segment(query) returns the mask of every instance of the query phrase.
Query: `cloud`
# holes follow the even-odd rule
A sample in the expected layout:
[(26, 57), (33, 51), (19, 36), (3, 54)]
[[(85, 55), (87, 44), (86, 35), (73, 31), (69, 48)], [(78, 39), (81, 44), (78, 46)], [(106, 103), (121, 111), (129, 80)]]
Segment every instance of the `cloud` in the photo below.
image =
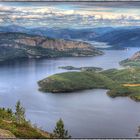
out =
[(73, 5), (73, 4), (64, 3), (60, 4), (55, 4), (53, 5), (49, 3), (47, 3), (43, 5), (43, 3), (31, 3), (28, 5), (24, 3), (8, 3), (8, 4), (3, 2), (0, 6), (0, 23), (1, 25), (18, 24), (24, 26), (30, 26), (28, 27), (37, 26), (59, 27), (85, 27), (106, 26), (118, 26), (139, 25), (140, 23), (140, 8), (136, 6), (132, 5), (132, 7), (130, 4), (128, 8), (121, 8), (122, 6), (116, 8), (112, 2), (110, 6), (105, 4), (106, 3), (102, 4), (101, 3), (93, 5), (89, 5), (89, 3)]

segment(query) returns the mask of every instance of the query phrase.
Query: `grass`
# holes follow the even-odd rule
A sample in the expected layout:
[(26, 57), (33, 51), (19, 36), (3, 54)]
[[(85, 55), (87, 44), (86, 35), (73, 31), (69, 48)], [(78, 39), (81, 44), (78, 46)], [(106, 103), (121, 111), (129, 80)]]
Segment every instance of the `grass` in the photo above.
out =
[(134, 67), (140, 67), (140, 60), (131, 60), (127, 59), (122, 61), (121, 60), (120, 65), (127, 67), (125, 66)]
[(124, 69), (120, 70), (114, 69), (107, 70), (100, 72), (96, 72), (92, 71), (88, 72), (89, 71), (71, 72), (67, 72), (53, 75), (38, 82), (41, 91), (48, 92), (57, 93), (66, 92), (70, 92), (78, 90), (91, 89), (101, 88), (104, 89), (109, 89), (109, 92), (108, 90), (107, 94), (112, 97), (123, 96), (127, 96), (134, 100), (140, 101), (140, 87), (137, 85), (140, 85), (140, 68), (127, 68), (129, 69)]
[[(4, 132), (6, 133), (5, 135), (8, 135), (9, 132), (9, 137), (12, 136), (10, 137), (22, 138), (27, 139), (25, 138), (31, 139), (35, 138), (36, 139), (47, 138), (49, 137), (49, 133), (48, 135), (44, 135), (48, 133), (43, 134), (42, 131), (37, 128), (33, 127), (30, 123), (26, 121), (25, 123), (19, 124), (16, 123), (14, 113), (10, 111), (9, 110), (9, 109), (0, 108), (0, 130), (3, 130), (0, 132)], [(4, 137), (4, 135), (2, 136)]]
[(56, 74), (40, 81), (38, 83), (40, 86), (40, 90), (44, 91), (55, 92), (53, 93), (62, 92), (71, 92), (77, 90), (89, 89), (96, 88), (106, 88), (112, 86), (113, 81), (105, 76), (99, 73), (91, 72), (68, 72), (64, 73)]
[(124, 87), (140, 87), (140, 84), (123, 84)]
[(134, 83), (136, 84), (138, 83), (139, 85), (140, 81), (140, 68), (128, 68), (126, 69), (119, 70), (115, 69), (107, 70), (102, 72), (103, 75), (105, 75), (114, 81), (116, 81), (123, 84), (125, 83), (126, 84), (131, 84), (129, 83), (134, 84)]

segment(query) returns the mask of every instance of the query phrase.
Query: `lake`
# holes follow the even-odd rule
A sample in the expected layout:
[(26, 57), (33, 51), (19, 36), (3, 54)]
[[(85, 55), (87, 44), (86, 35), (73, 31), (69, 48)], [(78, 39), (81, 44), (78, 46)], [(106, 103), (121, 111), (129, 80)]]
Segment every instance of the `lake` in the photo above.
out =
[(69, 65), (77, 67), (90, 66), (101, 67), (105, 69), (114, 68), (121, 68), (118, 62), (131, 56), (135, 52), (139, 50), (138, 48), (133, 48), (126, 50), (106, 50), (104, 55), (100, 56), (92, 57), (70, 57), (64, 58), (42, 59), (34, 60), (34, 59), (10, 62), (5, 63), (0, 65), (0, 107), (10, 107), (14, 109), (17, 100), (20, 100), (26, 109), (26, 117), (34, 124), (43, 129), (48, 131), (52, 131), (55, 126), (56, 121), (61, 118), (65, 121), (65, 126), (69, 131), (73, 138), (126, 138), (130, 138), (134, 137), (137, 132), (137, 128), (140, 124), (140, 103), (134, 101), (126, 97), (122, 97), (114, 98), (108, 97), (106, 93), (107, 90), (100, 89), (80, 91), (72, 93), (61, 94), (41, 93), (38, 89), (37, 81), (55, 73), (58, 73), (66, 71), (58, 68), (60, 66), (65, 66)]

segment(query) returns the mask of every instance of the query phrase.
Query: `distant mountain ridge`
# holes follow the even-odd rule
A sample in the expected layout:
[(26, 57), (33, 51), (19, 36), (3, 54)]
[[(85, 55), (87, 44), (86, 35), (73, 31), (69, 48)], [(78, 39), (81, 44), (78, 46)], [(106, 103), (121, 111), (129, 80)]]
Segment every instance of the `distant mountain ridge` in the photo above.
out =
[(111, 49), (121, 49), (129, 47), (139, 47), (140, 41), (140, 28), (139, 26), (121, 27), (105, 27), (89, 28), (79, 29), (67, 28), (69, 29), (63, 28), (49, 28), (45, 27), (27, 28), (15, 25), (10, 25), (8, 26), (0, 26), (0, 31), (1, 33), (14, 32), (26, 33), (26, 34), (43, 36), (44, 37), (48, 37), (58, 39), (74, 40), (89, 41), (89, 42), (91, 41), (104, 42), (112, 46)]
[(1, 61), (18, 58), (39, 58), (46, 57), (48, 58), (53, 57), (72, 56), (93, 56), (102, 54), (102, 52), (96, 49), (91, 45), (90, 44), (77, 41), (69, 41), (61, 39), (55, 39), (47, 37), (40, 36), (38, 35), (34, 35), (23, 33), (18, 33), (12, 32), (14, 33), (0, 33), (0, 61)]
[(45, 36), (54, 38), (69, 39), (82, 39), (87, 40), (95, 38), (97, 36), (105, 33), (112, 30), (114, 28), (110, 27), (106, 27), (92, 28), (79, 29), (67, 28), (69, 29), (65, 28), (54, 28), (42, 27), (30, 28), (26, 28), (21, 26), (15, 25), (11, 25), (7, 26), (0, 26), (0, 32), (17, 32), (26, 33), (30, 34), (37, 35)]
[(110, 46), (111, 44), (113, 48), (118, 48), (133, 47), (140, 47), (140, 28), (131, 28), (133, 29), (129, 28), (131, 29), (127, 28), (129, 29), (119, 29), (106, 33), (103, 35), (99, 36), (95, 38), (96, 41), (107, 42)]

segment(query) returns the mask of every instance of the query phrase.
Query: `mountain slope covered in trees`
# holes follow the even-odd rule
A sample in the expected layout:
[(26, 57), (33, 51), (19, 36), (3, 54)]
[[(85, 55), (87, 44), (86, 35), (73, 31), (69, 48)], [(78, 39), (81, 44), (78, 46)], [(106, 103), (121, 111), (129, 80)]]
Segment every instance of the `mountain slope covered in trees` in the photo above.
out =
[(31, 35), (23, 33), (0, 33), (0, 61), (1, 61), (18, 58), (40, 58), (44, 57), (49, 58), (53, 57), (72, 56), (92, 56), (104, 54), (102, 52), (96, 49), (91, 45), (90, 44), (76, 41), (68, 41), (61, 39), (53, 39), (51, 38), (34, 35)]
[(130, 69), (125, 69), (119, 70), (115, 69), (111, 69), (100, 72), (90, 71), (70, 72), (55, 74), (44, 79), (38, 82), (39, 86), (41, 91), (46, 92), (58, 93), (67, 92), (72, 92), (77, 90), (94, 89), (100, 88), (105, 89), (109, 89), (108, 94), (109, 95), (112, 97), (123, 96), (128, 96), (135, 100), (136, 100), (140, 101), (140, 69), (138, 68), (128, 68)]
[(124, 66), (133, 67), (140, 67), (140, 51), (137, 52), (131, 57), (124, 60), (120, 62), (120, 65)]

